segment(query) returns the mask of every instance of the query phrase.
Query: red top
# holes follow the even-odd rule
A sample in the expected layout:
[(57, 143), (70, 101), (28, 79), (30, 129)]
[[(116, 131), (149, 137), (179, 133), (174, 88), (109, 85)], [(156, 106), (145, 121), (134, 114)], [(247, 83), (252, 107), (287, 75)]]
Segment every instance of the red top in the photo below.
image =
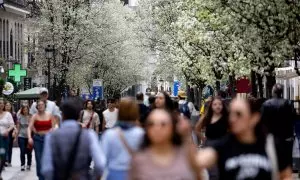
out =
[(50, 120), (37, 120), (34, 122), (34, 126), (37, 132), (38, 131), (47, 131), (51, 129), (52, 127), (52, 121)]

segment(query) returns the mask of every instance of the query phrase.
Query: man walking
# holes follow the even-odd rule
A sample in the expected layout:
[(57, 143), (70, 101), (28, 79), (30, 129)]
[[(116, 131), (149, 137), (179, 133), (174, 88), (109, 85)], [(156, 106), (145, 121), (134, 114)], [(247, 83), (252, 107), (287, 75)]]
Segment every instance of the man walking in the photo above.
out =
[(272, 90), (272, 99), (267, 100), (262, 107), (262, 122), (266, 129), (268, 133), (270, 133), (274, 135), (276, 143), (276, 147), (277, 155), (279, 163), (279, 170), (285, 169), (288, 167), (292, 167), (292, 160), (293, 138), (293, 128), (294, 120), (296, 120), (296, 116), (295, 111), (292, 104), (289, 100), (283, 99), (283, 86), (280, 84), (275, 84)]
[(144, 104), (144, 94), (142, 92), (138, 92), (140, 93), (137, 93), (136, 98), (139, 108), (139, 115), (140, 113), (139, 121), (143, 127), (144, 123), (145, 124), (146, 117), (148, 112), (149, 112), (149, 108)]
[(51, 133), (46, 136), (44, 150), (42, 160), (42, 173), (46, 180), (54, 180), (77, 179), (86, 180), (91, 179), (89, 171), (90, 163), (92, 158), (94, 164), (94, 173), (96, 178), (100, 180), (105, 164), (105, 158), (100, 148), (99, 143), (97, 136), (93, 130), (89, 129), (83, 129), (78, 125), (77, 120), (79, 116), (82, 107), (78, 106), (78, 102), (71, 100), (67, 100), (62, 104), (61, 109), (63, 118), (63, 122), (61, 128)]
[(117, 121), (118, 115), (118, 109), (116, 108), (115, 101), (114, 99), (109, 99), (107, 102), (108, 109), (103, 112), (104, 121), (105, 125), (105, 128), (108, 129), (114, 127)]

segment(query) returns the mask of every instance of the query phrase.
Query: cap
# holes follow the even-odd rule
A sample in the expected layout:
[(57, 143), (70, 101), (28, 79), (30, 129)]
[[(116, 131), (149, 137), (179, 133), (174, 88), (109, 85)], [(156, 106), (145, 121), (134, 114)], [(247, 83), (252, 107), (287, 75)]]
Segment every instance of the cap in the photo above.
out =
[(186, 98), (187, 97), (185, 91), (178, 91), (178, 97), (181, 98)]
[(41, 88), (40, 89), (40, 94), (44, 93), (48, 93), (48, 89), (44, 87), (43, 87)]

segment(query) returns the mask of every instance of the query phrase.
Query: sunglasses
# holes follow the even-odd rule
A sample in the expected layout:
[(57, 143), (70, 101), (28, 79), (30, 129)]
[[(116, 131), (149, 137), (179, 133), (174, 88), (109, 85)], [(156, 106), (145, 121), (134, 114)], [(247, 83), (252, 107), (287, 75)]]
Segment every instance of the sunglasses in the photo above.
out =
[(152, 121), (150, 121), (146, 123), (146, 125), (149, 129), (150, 128), (157, 126), (160, 126), (158, 127), (163, 128), (169, 125), (170, 124), (172, 123), (168, 121), (164, 121), (156, 122), (156, 123)]

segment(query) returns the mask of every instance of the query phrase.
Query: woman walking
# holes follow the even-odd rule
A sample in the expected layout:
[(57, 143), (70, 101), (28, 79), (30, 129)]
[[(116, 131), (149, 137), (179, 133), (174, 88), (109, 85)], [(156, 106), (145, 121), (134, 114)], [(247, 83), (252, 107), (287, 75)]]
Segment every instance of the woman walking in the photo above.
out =
[(219, 139), (226, 135), (228, 131), (228, 113), (226, 108), (221, 98), (219, 97), (214, 97), (211, 101), (211, 102), (208, 106), (206, 113), (202, 119), (197, 123), (196, 127), (196, 131), (198, 135), (202, 141), (205, 145), (209, 145), (211, 142)]
[(169, 111), (173, 111), (175, 110), (173, 101), (172, 100), (169, 95), (165, 92), (161, 92), (156, 96), (155, 103), (155, 108), (160, 109), (165, 109)]
[[(13, 166), (11, 165), (12, 155), (13, 144), (15, 137), (16, 139), (16, 130), (15, 128), (13, 129), (9, 132), (8, 141), (8, 151), (6, 159), (6, 164), (5, 166), (9, 167)], [(8, 100), (5, 104), (5, 111), (10, 112), (12, 116), (14, 121), (14, 125), (16, 125), (17, 120), (17, 116), (13, 109), (13, 106), (12, 105)]]
[[(207, 110), (203, 118), (198, 122), (196, 126), (196, 130), (198, 137), (201, 137), (198, 139), (201, 139), (204, 146), (210, 146), (214, 142), (219, 139), (223, 137), (227, 134), (228, 130), (228, 113), (224, 104), (221, 98), (219, 97), (213, 97), (211, 101), (207, 108)], [(219, 179), (217, 166), (216, 168), (216, 166), (208, 170), (209, 174), (210, 180), (217, 180)]]
[(260, 107), (255, 98), (248, 98), (246, 99), (236, 99), (231, 103), (230, 108), (229, 122), (230, 128), (230, 134), (218, 141), (211, 147), (207, 147), (200, 151), (198, 156), (197, 161), (203, 168), (209, 168), (216, 164), (218, 165), (220, 176), (220, 180), (253, 179), (251, 180), (278, 180), (276, 179), (288, 180), (292, 180), (292, 171), (288, 166), (282, 167), (278, 167), (277, 159), (275, 149), (274, 140), (272, 135), (265, 135), (260, 120)]
[(137, 103), (133, 100), (129, 98), (125, 98), (120, 101), (118, 116), (118, 120), (114, 128), (105, 131), (102, 137), (102, 144), (103, 150), (107, 160), (107, 165), (108, 173), (107, 180), (128, 180), (128, 171), (130, 168), (130, 166), (132, 151), (136, 151), (141, 143), (144, 133), (143, 129), (137, 126), (136, 124), (139, 118), (139, 112)]
[(31, 116), (29, 113), (29, 106), (25, 105), (23, 106), (22, 106), (19, 114), (17, 115), (18, 119), (17, 126), (18, 138), (18, 142), (20, 150), (21, 169), (21, 171), (25, 171), (25, 157), (27, 154), (27, 165), (26, 169), (29, 170), (31, 169), (32, 159), (32, 145), (31, 147), (28, 143), (28, 127), (30, 120)]
[(144, 180), (153, 179), (157, 180), (170, 179), (180, 179), (191, 180), (200, 179), (199, 177), (201, 172), (200, 168), (195, 160), (195, 149), (182, 141), (183, 139), (178, 133), (176, 129), (178, 116), (164, 109), (156, 109), (151, 112), (146, 121), (146, 132), (141, 150), (133, 156), (132, 165), (130, 172), (130, 180)]
[[(45, 135), (52, 130), (55, 126), (55, 118), (49, 113), (45, 111), (46, 107), (46, 101), (40, 100), (38, 100), (37, 103), (37, 107), (36, 107), (38, 111), (37, 113), (33, 115), (30, 121), (27, 134), (28, 136), (28, 141), (29, 145), (33, 145), (35, 153), (36, 165), (37, 175), (39, 179), (40, 180), (45, 180), (40, 171), (41, 169), (41, 159), (43, 150), (44, 142)], [(34, 130), (34, 135), (32, 138), (32, 133)]]
[(14, 122), (11, 113), (7, 112), (4, 110), (5, 106), (5, 103), (3, 99), (0, 99), (0, 163), (0, 179), (2, 179), (1, 176), (2, 171), (6, 161), (6, 157), (8, 152), (8, 140), (9, 132), (13, 130), (14, 128)]

